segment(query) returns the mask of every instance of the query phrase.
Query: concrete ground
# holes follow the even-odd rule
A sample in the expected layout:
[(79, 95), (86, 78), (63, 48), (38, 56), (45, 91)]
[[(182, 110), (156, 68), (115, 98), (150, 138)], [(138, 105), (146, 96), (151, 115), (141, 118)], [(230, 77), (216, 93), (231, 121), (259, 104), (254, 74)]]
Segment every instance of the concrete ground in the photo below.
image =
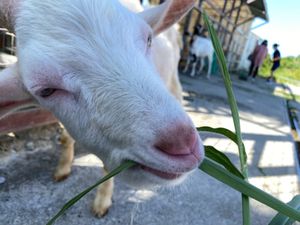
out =
[(0, 68), (4, 68), (16, 62), (17, 61), (17, 57), (12, 55), (6, 54), (7, 53), (0, 52)]
[[(20, 133), (15, 137), (5, 137), (0, 144), (0, 225), (38, 225), (43, 224), (60, 209), (65, 202), (101, 177), (100, 167), (101, 163), (96, 157), (85, 152), (80, 146), (76, 146), (77, 152), (72, 173), (69, 179), (56, 184), (51, 178), (56, 165), (59, 152), (55, 142), (58, 128), (54, 125), (48, 127)], [(93, 217), (90, 208), (94, 193), (89, 194), (68, 211), (64, 216), (57, 221), (56, 225), (103, 225), (127, 224), (146, 225), (192, 225), (196, 224), (211, 225), (242, 225), (240, 194), (197, 169), (184, 184), (171, 190), (160, 190), (156, 192), (144, 190), (133, 190), (117, 180), (112, 207), (105, 218), (99, 219)], [(250, 182), (285, 201), (289, 201), (295, 194), (299, 194), (298, 177), (296, 173), (296, 163), (294, 146), (290, 132), (284, 99), (271, 95), (275, 85), (268, 85), (260, 79), (254, 83), (242, 81), (233, 76), (233, 85), (240, 111), (242, 132), (248, 155)], [(234, 130), (222, 82), (219, 77), (212, 77), (210, 81), (200, 76), (194, 79), (185, 76), (181, 76), (184, 89), (184, 106), (197, 126), (225, 127)], [(237, 147), (226, 139), (216, 135), (204, 133), (201, 136), (205, 144), (213, 145), (226, 153), (238, 165)], [(277, 212), (253, 200), (251, 204), (252, 214), (252, 225), (266, 225)]]

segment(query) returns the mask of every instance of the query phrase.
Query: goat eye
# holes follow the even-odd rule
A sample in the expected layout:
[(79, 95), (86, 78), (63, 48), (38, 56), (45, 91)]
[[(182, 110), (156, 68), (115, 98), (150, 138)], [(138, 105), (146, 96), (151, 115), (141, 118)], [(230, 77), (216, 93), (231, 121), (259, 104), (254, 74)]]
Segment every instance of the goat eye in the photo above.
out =
[(46, 88), (42, 90), (41, 91), (39, 94), (41, 97), (45, 98), (50, 96), (57, 90), (53, 88)]
[(147, 48), (150, 48), (152, 45), (152, 37), (153, 36), (149, 35), (147, 41)]

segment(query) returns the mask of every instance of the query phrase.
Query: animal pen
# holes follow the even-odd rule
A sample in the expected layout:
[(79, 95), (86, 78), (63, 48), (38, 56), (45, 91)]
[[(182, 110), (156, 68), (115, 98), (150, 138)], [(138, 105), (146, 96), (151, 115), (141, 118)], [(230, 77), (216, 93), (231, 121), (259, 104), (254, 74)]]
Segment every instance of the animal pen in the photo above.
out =
[[(268, 22), (268, 17), (267, 8), (265, 0), (202, 0), (198, 0), (195, 5), (194, 10), (190, 11), (190, 12), (181, 23), (181, 30), (183, 43), (183, 47), (181, 55), (181, 66), (184, 65), (187, 59), (191, 42), (195, 32), (195, 27), (198, 25), (204, 26), (202, 16), (203, 10), (207, 13), (216, 30), (226, 56), (228, 64), (228, 68), (232, 71), (236, 71), (244, 51), (245, 46), (250, 32), (252, 23), (255, 18), (260, 18)], [(164, 1), (153, 0), (152, 3), (160, 3)]]

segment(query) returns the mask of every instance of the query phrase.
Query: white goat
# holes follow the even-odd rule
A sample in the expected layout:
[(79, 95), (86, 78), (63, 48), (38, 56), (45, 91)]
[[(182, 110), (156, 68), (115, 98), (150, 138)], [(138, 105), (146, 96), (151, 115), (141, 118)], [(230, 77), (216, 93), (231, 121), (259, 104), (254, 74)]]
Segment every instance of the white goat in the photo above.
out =
[[(167, 90), (154, 64), (151, 55), (157, 55), (154, 45), (152, 50), (152, 36), (157, 35), (179, 20), (194, 4), (194, 0), (170, 0), (161, 5), (139, 13), (134, 13), (126, 9), (116, 0), (103, 1), (93, 0), (0, 0), (1, 17), (4, 18), (3, 14), (8, 15), (17, 35), (18, 63), (0, 73), (0, 119), (2, 113), (34, 102), (48, 109), (61, 121), (74, 139), (101, 158), (108, 170), (112, 169), (126, 160), (136, 161), (138, 165), (122, 173), (120, 177), (132, 186), (148, 188), (178, 184), (202, 161), (204, 154), (202, 142), (192, 122), (179, 103)], [(113, 182), (111, 181), (99, 186), (93, 207), (94, 212), (100, 216), (104, 215), (111, 204)], [(69, 174), (73, 155), (73, 141), (64, 132), (62, 144), (64, 148), (56, 176), (61, 179)]]
[[(173, 26), (158, 35), (153, 39), (152, 48), (152, 58), (157, 69), (160, 75), (170, 92), (181, 102), (182, 100), (182, 87), (179, 80), (178, 71), (178, 65), (180, 58), (180, 49), (181, 45), (180, 40), (180, 33), (178, 32), (177, 25), (173, 25)], [(119, 0), (123, 5), (129, 9), (134, 12), (142, 12), (144, 9), (139, 0)]]
[(200, 60), (200, 65), (199, 74), (203, 70), (205, 63), (205, 59), (207, 56), (208, 60), (208, 65), (207, 78), (210, 78), (211, 73), (211, 69), (213, 58), (214, 49), (211, 40), (208, 38), (197, 35), (194, 35), (194, 38), (192, 44), (190, 48), (189, 55), (186, 65), (183, 71), (183, 72), (187, 72), (190, 64), (192, 64), (192, 71), (190, 74), (192, 77), (195, 76), (197, 62)]

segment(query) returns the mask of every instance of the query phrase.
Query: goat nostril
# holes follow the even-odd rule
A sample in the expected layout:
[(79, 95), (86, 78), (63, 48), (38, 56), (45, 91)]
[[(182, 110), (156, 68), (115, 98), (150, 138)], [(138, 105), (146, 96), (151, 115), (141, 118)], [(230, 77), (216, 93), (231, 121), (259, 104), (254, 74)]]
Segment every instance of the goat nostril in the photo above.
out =
[(193, 127), (187, 127), (189, 128), (183, 127), (181, 126), (171, 130), (172, 131), (162, 132), (159, 136), (158, 141), (155, 145), (154, 147), (159, 150), (163, 152), (167, 153), (171, 155), (187, 155), (192, 153), (195, 149), (198, 137), (197, 133)]

